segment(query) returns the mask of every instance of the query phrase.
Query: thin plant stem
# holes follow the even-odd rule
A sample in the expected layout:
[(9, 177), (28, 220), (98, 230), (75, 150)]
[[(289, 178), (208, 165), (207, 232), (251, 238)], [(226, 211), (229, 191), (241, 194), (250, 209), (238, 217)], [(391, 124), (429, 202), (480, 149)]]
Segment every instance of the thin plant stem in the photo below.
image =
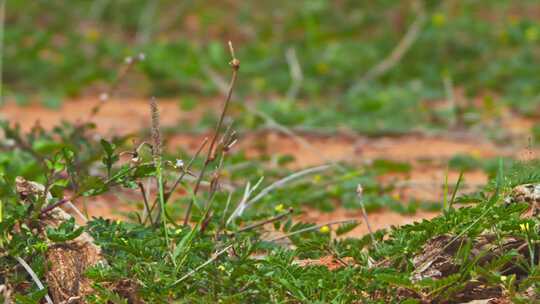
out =
[(215, 193), (216, 193), (219, 187), (219, 172), (221, 171), (225, 157), (226, 153), (222, 153), (221, 155), (219, 164), (212, 179), (210, 189), (210, 197), (208, 200), (207, 206), (207, 210), (204, 215), (203, 218), (201, 228), (201, 234), (205, 230), (207, 225), (206, 225), (208, 220), (210, 219), (211, 214), (211, 206), (215, 197)]
[(260, 193), (250, 200), (245, 202), (245, 204), (241, 203), (236, 209), (230, 217), (228, 223), (232, 222), (236, 217), (240, 216), (243, 211), (244, 210), (258, 201), (268, 194), (270, 192), (275, 189), (282, 187), (291, 181), (297, 179), (306, 175), (312, 174), (318, 172), (324, 171), (332, 167), (332, 165), (324, 165), (310, 168), (300, 171), (294, 173), (290, 175), (275, 182), (269, 186), (263, 189)]
[[(209, 146), (206, 158), (202, 168), (195, 185), (194, 191), (194, 195), (197, 195), (199, 189), (204, 175), (207, 169), (210, 162), (213, 161), (214, 155), (214, 149), (229, 105), (231, 100), (234, 87), (237, 80), (237, 76), (240, 66), (240, 62), (235, 56), (233, 47), (231, 42), (229, 40), (229, 47), (232, 59), (230, 63), (232, 70), (232, 75), (227, 94), (224, 102), (223, 109), (220, 116), (219, 120), (216, 126), (214, 134)], [(191, 212), (193, 201), (190, 201), (185, 214), (184, 221), (184, 225), (188, 224)]]
[(220, 256), (231, 248), (232, 248), (232, 245), (230, 245), (212, 255), (212, 257), (206, 261), (205, 262), (189, 272), (185, 275), (176, 281), (171, 284), (171, 288), (172, 287), (183, 281), (191, 276), (206, 266), (214, 261)]
[(343, 166), (336, 161), (320, 153), (320, 150), (312, 145), (312, 144), (303, 137), (297, 134), (290, 128), (283, 125), (279, 123), (269, 115), (249, 105), (246, 105), (246, 109), (250, 112), (260, 117), (266, 121), (266, 123), (270, 129), (275, 131), (280, 132), (289, 137), (304, 147), (312, 152), (312, 153), (323, 161), (336, 167), (342, 172), (346, 170)]
[(290, 47), (286, 50), (285, 55), (286, 59), (289, 66), (289, 70), (291, 78), (291, 84), (288, 90), (286, 95), (289, 100), (295, 100), (300, 90), (303, 79), (302, 69), (297, 56), (295, 48)]
[(179, 184), (183, 179), (190, 171), (194, 162), (196, 159), (200, 154), (207, 143), (208, 141), (208, 137), (205, 137), (203, 141), (194, 155), (186, 167), (180, 174), (173, 185), (166, 194), (165, 197), (165, 203), (168, 203), (167, 202)]
[(160, 129), (160, 117), (157, 102), (155, 98), (151, 98), (150, 102), (151, 114), (151, 122), (152, 144), (152, 149), (153, 159), (154, 165), (156, 169), (156, 177), (158, 196), (160, 208), (159, 216), (156, 218), (159, 218), (163, 227), (165, 235), (167, 246), (169, 246), (169, 240), (167, 226), (167, 221), (165, 213), (164, 192), (163, 169), (162, 152), (161, 145), (162, 145)]
[(293, 210), (291, 207), (287, 212), (280, 214), (263, 221), (246, 226), (240, 229), (234, 233), (235, 235), (239, 233), (248, 231), (265, 225), (271, 223), (278, 221), (291, 214), (292, 214)]
[(160, 213), (165, 235), (165, 238), (168, 245), (169, 245), (169, 241), (168, 232), (166, 224), (165, 206), (164, 199), (163, 179), (162, 168), (161, 164), (159, 164), (156, 168), (157, 179), (159, 196), (160, 205), (161, 209), (161, 213)]
[(138, 55), (133, 57), (127, 57), (124, 59), (127, 65), (123, 68), (122, 68), (117, 77), (107, 91), (101, 94), (97, 104), (91, 109), (90, 118), (92, 118), (98, 114), (103, 104), (115, 94), (121, 84), (127, 76), (137, 62), (143, 61), (145, 56), (142, 53)]
[(374, 236), (372, 227), (371, 227), (367, 212), (363, 201), (364, 200), (360, 199), (361, 210), (363, 218), (366, 223), (367, 229), (374, 246), (377, 244)]
[[(314, 155), (321, 159), (323, 161), (327, 163), (331, 164), (335, 166), (343, 172), (345, 171), (345, 168), (337, 162), (321, 154), (319, 150), (307, 141), (306, 139), (299, 135), (292, 129), (279, 123), (269, 115), (265, 113), (246, 103), (244, 108), (249, 112), (260, 117), (265, 121), (267, 126), (269, 130), (274, 131), (280, 132), (287, 136), (288, 136), (299, 144), (312, 151)], [(209, 67), (204, 67), (207, 73), (216, 86), (223, 94), (227, 94), (227, 87), (225, 81), (221, 78), (219, 74), (214, 71)]]
[(149, 219), (151, 224), (153, 225), (152, 215), (150, 209), (147, 197), (146, 191), (142, 182), (137, 182), (138, 186), (141, 192), (141, 194), (143, 198), (144, 205), (146, 212), (146, 216), (141, 220), (143, 220), (143, 224), (145, 224), (147, 219)]
[[(219, 228), (217, 229), (215, 234), (216, 238), (225, 227), (226, 225), (226, 215), (229, 209), (230, 204), (232, 200), (232, 196), (233, 192), (232, 191), (228, 193), (227, 200), (223, 213), (221, 220), (221, 222)], [(1, 221), (1, 216), (0, 218), (0, 223)]]
[[(62, 199), (41, 209), (40, 214), (40, 216), (44, 216), (48, 213), (54, 209), (67, 203), (71, 201), (74, 201), (80, 197), (83, 196), (81, 193), (76, 193), (70, 197)], [(104, 181), (105, 186), (110, 187), (115, 185), (115, 180), (119, 177), (116, 175)], [(133, 170), (138, 167), (132, 167), (128, 170)]]
[(356, 191), (357, 197), (359, 201), (363, 218), (366, 223), (367, 229), (368, 227), (368, 232), (372, 241), (374, 246), (377, 246), (376, 240), (374, 236), (373, 232), (368, 216), (363, 199), (363, 188), (361, 184), (358, 184)]
[(76, 214), (85, 222), (89, 221), (88, 220), (88, 217), (83, 214), (71, 201), (69, 201), (65, 204), (73, 210), (75, 214)]
[(64, 198), (60, 200), (53, 204), (49, 205), (41, 210), (40, 213), (41, 216), (43, 216), (54, 209), (62, 205), (75, 198), (77, 197), (72, 197), (70, 198)]
[(463, 179), (463, 171), (461, 171), (455, 186), (449, 203), (449, 209), (452, 208), (453, 205), (458, 191), (462, 183)]
[[(38, 287), (41, 290), (45, 288), (44, 286), (37, 275), (27, 263), (21, 257), (17, 256), (15, 256), (15, 258), (23, 267), (31, 277)], [(46, 293), (45, 298), (48, 304), (53, 304), (53, 302), (51, 298)]]
[(421, 2), (415, 2), (417, 13), (416, 19), (414, 21), (408, 28), (406, 33), (387, 57), (369, 70), (360, 78), (354, 83), (351, 89), (353, 90), (364, 85), (368, 82), (381, 76), (398, 64), (407, 52), (418, 38), (426, 19), (426, 15)]

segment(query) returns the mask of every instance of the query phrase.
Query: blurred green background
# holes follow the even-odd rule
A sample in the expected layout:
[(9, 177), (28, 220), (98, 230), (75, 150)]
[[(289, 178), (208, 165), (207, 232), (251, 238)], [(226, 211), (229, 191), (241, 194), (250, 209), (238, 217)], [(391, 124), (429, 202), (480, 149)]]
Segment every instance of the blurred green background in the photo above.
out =
[[(3, 64), (4, 98), (24, 104), (37, 97), (53, 107), (65, 99), (88, 95), (97, 96), (116, 78), (125, 57), (144, 53), (147, 59), (137, 65), (126, 81), (129, 89), (122, 92), (124, 96), (191, 97), (185, 100), (220, 94), (215, 79), (228, 80), (229, 71), (225, 63), (230, 60), (226, 42), (232, 40), (242, 65), (237, 94), (253, 99), (259, 110), (271, 115), (284, 125), (336, 130), (343, 126), (370, 134), (406, 132), (418, 128), (446, 128), (457, 123), (467, 126), (478, 124), (486, 117), (495, 118), (506, 110), (533, 117), (540, 115), (540, 75), (537, 63), (540, 56), (540, 3), (536, 1), (475, 1), (471, 0), (425, 1), (322, 1), (237, 1), (116, 0), (68, 1), (19, 0), (6, 2), (5, 13)], [(457, 93), (460, 102), (441, 106), (441, 100), (452, 99)], [(257, 120), (248, 118), (241, 122), (251, 128), (257, 124)]]

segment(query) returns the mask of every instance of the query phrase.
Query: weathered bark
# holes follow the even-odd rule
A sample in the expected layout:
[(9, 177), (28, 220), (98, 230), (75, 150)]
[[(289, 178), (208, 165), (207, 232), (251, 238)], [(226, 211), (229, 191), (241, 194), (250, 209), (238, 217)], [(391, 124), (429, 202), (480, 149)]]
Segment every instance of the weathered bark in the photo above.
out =
[[(84, 303), (84, 297), (93, 293), (90, 280), (84, 276), (84, 272), (90, 267), (100, 263), (107, 263), (101, 254), (101, 249), (94, 242), (93, 238), (88, 233), (84, 232), (73, 240), (62, 243), (51, 244), (46, 253), (46, 257), (48, 262), (47, 269), (45, 276), (48, 287), (49, 293), (55, 303)], [(28, 198), (33, 195), (38, 196), (44, 196), (44, 186), (18, 177), (16, 181), (16, 189), (20, 196), (23, 203), (29, 203)], [(45, 215), (41, 222), (42, 228), (47, 226), (56, 227), (65, 221), (70, 219), (71, 215), (59, 208), (56, 208)], [(41, 231), (45, 229), (38, 229)]]
[[(461, 266), (460, 261), (456, 257), (460, 248), (468, 242), (472, 245), (468, 258), (465, 262), (478, 259), (474, 262), (481, 266), (486, 265), (513, 249), (518, 255), (508, 262), (502, 268), (501, 275), (515, 275), (518, 281), (528, 275), (522, 268), (517, 266), (520, 260), (530, 261), (530, 255), (527, 240), (517, 237), (507, 236), (499, 239), (497, 235), (486, 232), (473, 239), (463, 236), (439, 235), (434, 237), (424, 244), (422, 251), (415, 256), (412, 261), (414, 269), (411, 275), (411, 282), (417, 282), (427, 278), (438, 280), (459, 272)], [(430, 303), (461, 303), (478, 300), (486, 300), (486, 303), (507, 303), (508, 300), (504, 297), (502, 288), (490, 286), (481, 280), (470, 280), (461, 291), (455, 294), (449, 299), (430, 299)], [(525, 217), (536, 216), (540, 214), (540, 184), (526, 184), (515, 187), (512, 192), (505, 200), (505, 204), (520, 203), (529, 203), (529, 209), (522, 215)], [(524, 296), (538, 300), (537, 294), (528, 291)], [(539, 247), (535, 246), (534, 251), (537, 258), (540, 252)]]

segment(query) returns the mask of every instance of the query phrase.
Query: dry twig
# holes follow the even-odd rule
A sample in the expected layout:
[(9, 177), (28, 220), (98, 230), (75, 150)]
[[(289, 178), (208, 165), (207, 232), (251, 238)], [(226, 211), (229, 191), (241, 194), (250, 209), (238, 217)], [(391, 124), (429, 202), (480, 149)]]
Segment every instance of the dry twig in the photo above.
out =
[(230, 245), (212, 255), (212, 257), (205, 262), (189, 272), (185, 275), (170, 285), (173, 286), (183, 281), (194, 274), (198, 271), (214, 261), (220, 256), (231, 248), (232, 248), (232, 245)]
[[(240, 62), (235, 56), (234, 49), (231, 42), (229, 40), (229, 48), (231, 55), (232, 61), (231, 59), (230, 65), (232, 69), (232, 75), (228, 90), (220, 117), (215, 129), (214, 135), (211, 141), (206, 158), (194, 188), (194, 195), (197, 195), (204, 175), (207, 169), (209, 164), (214, 160), (215, 154), (215, 146), (229, 105), (231, 100), (233, 91), (237, 78), (238, 71), (240, 67)], [(184, 225), (188, 225), (187, 224), (189, 220), (193, 203), (193, 200), (191, 200), (186, 211), (184, 218)]]
[(353, 84), (352, 90), (362, 86), (367, 82), (377, 78), (384, 74), (395, 66), (401, 60), (403, 56), (410, 48), (418, 38), (426, 19), (426, 15), (421, 3), (417, 2), (415, 3), (417, 10), (417, 16), (414, 22), (410, 26), (405, 34), (390, 54), (375, 66), (369, 70)]
[[(41, 290), (45, 288), (43, 284), (37, 275), (32, 269), (23, 259), (18, 256), (15, 256), (15, 259), (24, 267), (27, 272), (31, 277), (38, 287)], [(45, 300), (46, 300), (48, 304), (53, 304), (52, 300), (47, 293), (45, 296)]]
[(331, 168), (331, 165), (321, 165), (323, 166), (314, 167), (310, 168), (300, 171), (294, 173), (273, 183), (267, 187), (263, 189), (260, 193), (253, 198), (248, 201), (244, 198), (230, 217), (227, 222), (228, 223), (232, 222), (236, 218), (241, 215), (244, 210), (265, 196), (270, 192), (275, 189), (282, 187), (291, 181), (297, 179), (306, 175), (312, 174), (317, 172), (321, 172)]

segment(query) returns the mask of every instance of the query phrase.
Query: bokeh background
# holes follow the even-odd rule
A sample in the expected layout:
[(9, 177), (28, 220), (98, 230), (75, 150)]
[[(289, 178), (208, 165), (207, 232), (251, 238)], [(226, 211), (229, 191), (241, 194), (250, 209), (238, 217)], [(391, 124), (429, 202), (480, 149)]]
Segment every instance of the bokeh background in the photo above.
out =
[[(64, 99), (97, 94), (113, 82), (125, 57), (143, 52), (147, 59), (137, 66), (125, 85), (124, 96), (144, 97), (213, 96), (220, 93), (212, 75), (228, 72), (222, 64), (230, 59), (225, 42), (233, 41), (243, 65), (237, 92), (253, 98), (261, 108), (284, 124), (326, 128), (346, 127), (357, 131), (373, 133), (383, 132), (400, 133), (419, 127), (445, 127), (456, 119), (467, 125), (479, 123), (484, 115), (498, 115), (502, 106), (526, 115), (539, 115), (540, 75), (537, 71), (540, 37), (540, 7), (536, 1), (322, 1), (149, 1), (145, 0), (45, 1), (22, 1), (6, 2), (3, 59), (4, 96), (23, 105), (37, 97), (51, 107), (59, 106)], [(449, 86), (464, 98), (457, 106), (458, 110), (437, 106), (436, 102), (447, 97)], [(402, 51), (382, 73), (373, 73), (374, 69), (391, 55), (406, 40)]]

